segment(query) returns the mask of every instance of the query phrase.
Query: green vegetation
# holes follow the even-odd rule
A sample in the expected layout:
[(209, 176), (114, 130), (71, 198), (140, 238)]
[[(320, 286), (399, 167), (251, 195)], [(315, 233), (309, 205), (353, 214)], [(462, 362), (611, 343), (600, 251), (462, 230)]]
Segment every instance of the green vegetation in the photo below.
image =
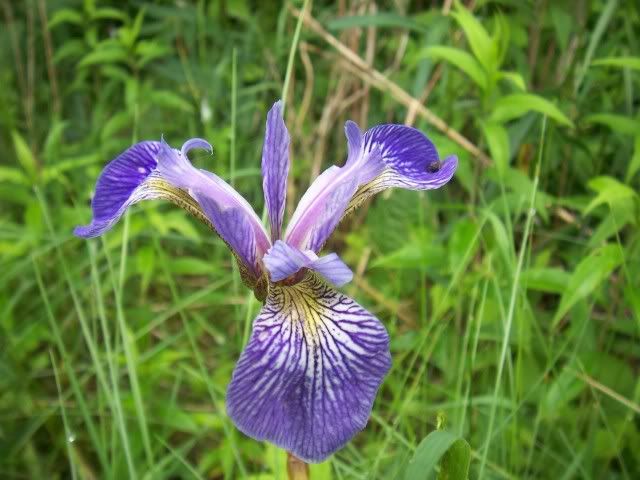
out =
[(431, 137), (442, 155), (458, 154), (461, 166), (451, 184), (427, 194), (399, 191), (378, 197), (343, 224), (326, 249), (338, 250), (357, 275), (345, 291), (377, 315), (389, 329), (394, 364), (380, 391), (368, 427), (326, 463), (311, 468), (312, 479), (435, 478), (435, 463), (465, 475), (455, 456), (470, 458), (469, 479), (640, 479), (640, 219), (638, 191), (640, 164), (640, 5), (630, 0), (480, 1), (470, 10), (455, 2), (310, 2), (313, 21), (303, 22), (296, 41), (296, 4), (242, 0), (127, 1), (87, 0), (0, 0), (0, 467), (0, 477), (10, 479), (72, 478), (77, 479), (286, 478), (286, 453), (241, 435), (225, 415), (224, 392), (260, 303), (245, 291), (226, 247), (203, 226), (174, 207), (158, 202), (139, 203), (105, 238), (87, 241), (72, 237), (73, 226), (88, 222), (93, 184), (104, 164), (136, 140), (166, 138), (173, 146), (198, 135), (214, 144), (214, 157), (199, 153), (194, 162), (230, 180), (261, 213), (263, 205), (259, 166), (266, 111), (281, 96), (292, 51), (286, 117), (293, 139), (289, 202), (292, 207), (317, 172), (347, 158), (342, 123), (351, 118), (365, 127), (384, 122), (411, 123)]

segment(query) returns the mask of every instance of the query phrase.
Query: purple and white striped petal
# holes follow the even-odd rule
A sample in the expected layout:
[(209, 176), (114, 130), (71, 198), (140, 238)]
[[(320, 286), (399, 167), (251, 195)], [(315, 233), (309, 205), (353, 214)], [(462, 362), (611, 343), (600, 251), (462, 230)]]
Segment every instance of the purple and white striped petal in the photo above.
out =
[(181, 150), (172, 149), (164, 142), (141, 142), (131, 147), (106, 166), (98, 180), (92, 204), (93, 218), (90, 225), (78, 227), (73, 231), (76, 235), (87, 238), (103, 234), (115, 224), (130, 205), (145, 199), (167, 199), (185, 208), (211, 225), (230, 247), (255, 278), (261, 275), (257, 260), (270, 247), (270, 243), (258, 217), (244, 198), (225, 182), (214, 174), (193, 167), (187, 157), (188, 151), (194, 148), (204, 148), (211, 151), (211, 146), (203, 139), (191, 139), (184, 144)]
[(264, 264), (270, 275), (270, 279), (274, 282), (282, 281), (294, 275), (304, 269), (312, 270), (318, 273), (328, 281), (334, 285), (340, 287), (351, 281), (353, 277), (353, 273), (345, 263), (341, 260), (337, 254), (331, 253), (322, 257), (318, 257), (313, 251), (309, 250), (303, 252), (286, 244), (286, 243), (278, 239), (263, 258)]
[(289, 149), (290, 137), (283, 118), (282, 107), (282, 101), (277, 101), (269, 112), (267, 118), (262, 158), (263, 187), (265, 202), (270, 222), (271, 240), (274, 241), (280, 238), (282, 228), (286, 198), (287, 179), (290, 164), (289, 155)]
[(342, 447), (366, 426), (378, 389), (390, 367), (389, 338), (384, 326), (372, 315), (350, 298), (336, 291), (313, 274), (308, 274), (302, 282), (289, 286), (272, 285), (265, 304), (254, 323), (251, 337), (236, 366), (227, 393), (227, 412), (240, 430), (254, 439), (269, 441), (307, 462), (320, 462)]
[[(304, 195), (289, 224), (285, 239), (291, 245), (301, 249), (309, 248), (317, 252), (340, 221), (372, 195), (389, 188), (396, 187), (415, 190), (438, 189), (451, 179), (457, 167), (457, 157), (451, 155), (441, 162), (435, 147), (427, 137), (416, 129), (400, 125), (380, 125), (372, 128), (362, 135), (355, 122), (347, 122), (345, 128), (348, 144), (348, 159), (343, 167), (332, 166), (319, 176)], [(353, 191), (346, 203), (337, 192), (341, 188), (345, 194)], [(340, 203), (327, 201), (335, 194), (340, 199)], [(355, 189), (348, 185), (349, 181), (356, 183)]]

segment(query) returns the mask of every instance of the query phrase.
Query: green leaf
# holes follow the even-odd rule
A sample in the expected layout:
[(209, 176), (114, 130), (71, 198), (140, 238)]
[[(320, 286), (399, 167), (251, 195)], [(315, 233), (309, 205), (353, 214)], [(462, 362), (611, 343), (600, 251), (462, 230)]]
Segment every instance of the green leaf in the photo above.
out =
[(520, 73), (515, 72), (503, 71), (499, 71), (498, 74), (498, 79), (506, 81), (510, 83), (518, 89), (522, 91), (526, 91), (526, 84), (524, 79)]
[(422, 49), (422, 55), (433, 59), (446, 61), (458, 68), (468, 75), (481, 89), (486, 90), (487, 86), (487, 76), (482, 67), (474, 58), (473, 56), (463, 50), (451, 47), (441, 46), (433, 46)]
[(637, 70), (640, 70), (640, 57), (623, 56), (625, 57), (607, 57), (599, 59), (594, 60), (591, 65), (594, 66), (610, 66), (626, 68)]
[(122, 11), (114, 8), (99, 8), (94, 11), (91, 15), (92, 20), (98, 20), (102, 19), (109, 20), (119, 20), (123, 22), (127, 22), (128, 18), (126, 14)]
[(479, 21), (474, 17), (472, 13), (459, 3), (455, 6), (457, 11), (450, 13), (457, 22), (464, 32), (468, 43), (477, 60), (483, 65), (487, 72), (492, 72), (496, 70), (496, 63), (497, 61), (495, 49), (495, 45), (488, 33)]
[[(465, 440), (447, 431), (437, 430), (430, 434), (421, 441), (408, 465), (404, 476), (404, 480), (425, 480), (435, 478), (437, 465), (442, 458), (441, 469), (437, 479), (458, 480), (467, 480), (468, 471), (470, 460), (470, 447)], [(450, 456), (446, 456), (447, 452), (451, 452)]]
[(545, 292), (561, 294), (565, 291), (570, 278), (570, 274), (564, 270), (559, 268), (547, 267), (532, 267), (522, 273), (521, 278), (523, 283), (527, 289)]
[(482, 130), (496, 168), (500, 177), (503, 177), (509, 164), (510, 152), (510, 142), (508, 134), (506, 130), (501, 124), (493, 122), (482, 122), (481, 124)]
[(618, 245), (607, 244), (580, 261), (574, 272), (573, 272), (561, 299), (560, 304), (552, 322), (552, 328), (555, 328), (572, 307), (579, 301), (590, 295), (623, 261), (623, 253)]
[(123, 47), (111, 46), (106, 46), (104, 47), (98, 46), (97, 49), (84, 56), (79, 63), (79, 67), (84, 67), (97, 64), (108, 64), (122, 62), (126, 61), (129, 57), (129, 55)]
[(84, 21), (83, 15), (74, 10), (70, 9), (61, 9), (56, 11), (48, 22), (48, 28), (51, 29), (55, 27), (60, 24), (69, 23), (77, 25), (82, 25)]
[(603, 113), (597, 113), (585, 117), (585, 121), (589, 123), (594, 123), (604, 125), (608, 127), (615, 132), (630, 135), (640, 135), (640, 120), (617, 114)]
[(18, 132), (14, 130), (11, 133), (15, 151), (18, 161), (27, 175), (32, 181), (36, 179), (37, 175), (37, 163), (32, 151), (23, 138)]
[(573, 124), (569, 118), (565, 116), (559, 108), (549, 101), (542, 97), (532, 94), (518, 93), (505, 96), (498, 99), (495, 103), (493, 111), (491, 115), (491, 119), (500, 123), (506, 122), (523, 116), (532, 110), (543, 114), (555, 120), (559, 123), (573, 128)]
[(9, 167), (0, 165), (0, 182), (10, 182), (25, 185), (29, 185), (29, 180), (27, 176), (25, 176), (23, 172), (17, 168)]
[(589, 188), (599, 193), (587, 206), (584, 211), (585, 215), (592, 211), (596, 207), (603, 204), (608, 204), (612, 207), (621, 201), (636, 197), (636, 193), (633, 189), (614, 178), (609, 176), (601, 176), (591, 179), (588, 183)]

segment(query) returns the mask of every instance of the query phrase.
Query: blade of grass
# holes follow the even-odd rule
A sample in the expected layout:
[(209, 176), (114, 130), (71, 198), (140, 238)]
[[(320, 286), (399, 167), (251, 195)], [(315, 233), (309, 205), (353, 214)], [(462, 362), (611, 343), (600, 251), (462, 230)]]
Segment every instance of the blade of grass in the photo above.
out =
[[(535, 213), (535, 198), (538, 186), (543, 153), (546, 127), (546, 117), (543, 117), (542, 123), (539, 154), (534, 176), (533, 185), (529, 204), (529, 208), (522, 238), (515, 271), (507, 315), (500, 356), (493, 392), (494, 400), (497, 400), (501, 384), (503, 371), (506, 360), (513, 321), (517, 297), (519, 290), (519, 282), (526, 250), (530, 235), (533, 220)], [(497, 402), (493, 402), (491, 406), (486, 438), (482, 453), (482, 457), (479, 469), (478, 477), (483, 478), (484, 471), (491, 442), (492, 436), (493, 425), (495, 418)]]

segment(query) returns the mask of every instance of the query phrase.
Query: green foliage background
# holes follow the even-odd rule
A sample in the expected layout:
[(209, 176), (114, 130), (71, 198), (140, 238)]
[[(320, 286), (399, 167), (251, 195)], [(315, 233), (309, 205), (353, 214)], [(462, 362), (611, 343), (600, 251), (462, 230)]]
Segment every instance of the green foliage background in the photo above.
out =
[(193, 161), (233, 182), (260, 213), (263, 205), (259, 167), (266, 110), (281, 94), (290, 50), (295, 53), (287, 104), (287, 122), (293, 138), (289, 212), (310, 181), (322, 168), (345, 161), (344, 121), (351, 117), (364, 127), (386, 122), (413, 123), (433, 139), (442, 154), (458, 154), (461, 166), (454, 180), (442, 190), (421, 194), (399, 191), (380, 196), (341, 225), (327, 249), (339, 252), (357, 275), (346, 291), (377, 315), (390, 331), (394, 365), (380, 391), (368, 427), (344, 449), (311, 471), (313, 479), (401, 478), (419, 442), (439, 425), (471, 445), (470, 478), (640, 479), (640, 277), (638, 189), (640, 162), (640, 4), (626, 0), (482, 1), (461, 5), (435, 1), (366, 1), (312, 2), (311, 13), (320, 24), (390, 81), (421, 102), (490, 157), (491, 167), (464, 149), (381, 83), (352, 65), (319, 34), (303, 24), (299, 43), (293, 41), (297, 19), (287, 3), (240, 0), (125, 1), (89, 0), (0, 0), (0, 222), (0, 478), (214, 478), (285, 479), (285, 453), (239, 434), (225, 415), (223, 395), (259, 304), (244, 290), (224, 244), (182, 211), (161, 203), (141, 203), (106, 237), (88, 242), (71, 236), (73, 226), (88, 222), (93, 184), (103, 165), (134, 141), (164, 137), (174, 146), (197, 135), (214, 143), (215, 156), (197, 155)]

